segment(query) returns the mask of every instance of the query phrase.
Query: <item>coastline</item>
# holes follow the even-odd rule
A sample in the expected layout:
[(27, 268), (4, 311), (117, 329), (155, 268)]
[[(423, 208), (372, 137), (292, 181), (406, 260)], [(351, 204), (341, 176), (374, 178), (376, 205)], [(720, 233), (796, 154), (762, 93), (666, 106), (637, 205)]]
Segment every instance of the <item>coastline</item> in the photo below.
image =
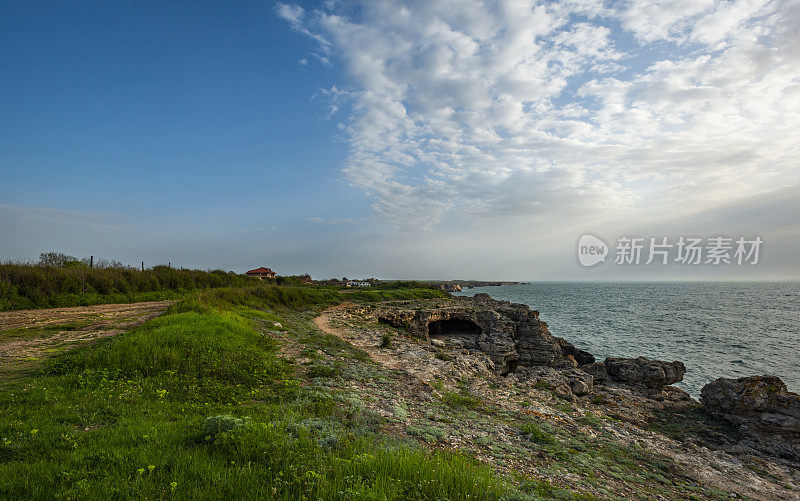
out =
[[(557, 282), (549, 281), (506, 287), (488, 287), (453, 293), (457, 296), (470, 296), (476, 293), (487, 293), (496, 299), (522, 303), (539, 310), (555, 334), (600, 357), (633, 357), (641, 355), (656, 359), (680, 360), (687, 365), (686, 379), (677, 385), (686, 390), (695, 398), (699, 398), (702, 387), (718, 377), (735, 378), (758, 374), (771, 374), (781, 377), (792, 391), (800, 391), (800, 381), (792, 353), (800, 352), (800, 337), (791, 326), (800, 324), (800, 314), (796, 313), (800, 299), (793, 282), (740, 282), (723, 284), (722, 292), (717, 292), (719, 284), (712, 282)], [(762, 299), (744, 300), (754, 295)]]
[[(404, 426), (413, 430), (428, 426), (425, 440), (435, 444), (455, 446), (496, 465), (511, 463), (531, 470), (553, 482), (557, 481), (536, 458), (504, 430), (506, 425), (530, 415), (538, 416), (537, 433), (558, 434), (552, 444), (562, 440), (583, 441), (586, 436), (607, 437), (608, 445), (595, 444), (591, 447), (638, 447), (674, 463), (676, 469), (665, 476), (667, 485), (678, 481), (676, 475), (693, 478), (700, 485), (756, 499), (792, 499), (800, 484), (800, 435), (791, 415), (800, 411), (800, 396), (787, 392), (780, 382), (763, 376), (745, 380), (716, 380), (704, 394), (704, 405), (673, 385), (682, 379), (685, 369), (682, 363), (639, 358), (615, 358), (600, 360), (550, 333), (537, 311), (479, 293), (472, 297), (456, 297), (450, 300), (399, 301), (365, 307), (361, 305), (339, 306), (323, 320), (329, 331), (366, 352), (379, 363), (428, 386), (436, 399), (452, 400), (462, 406), (493, 409), (490, 414), (504, 417), (502, 422), (467, 422), (453, 409), (434, 419), (432, 429), (426, 404), (419, 404), (422, 412), (406, 414)], [(507, 447), (490, 452), (479, 445), (485, 441), (507, 441)], [(633, 492), (654, 492), (640, 483), (633, 491), (611, 490), (625, 497)], [(569, 476), (572, 488), (586, 489), (579, 475)], [(549, 458), (545, 464), (559, 464), (568, 456)], [(755, 461), (768, 476), (754, 474)], [(763, 395), (775, 395), (754, 406), (753, 397), (764, 399)], [(677, 497), (688, 488), (682, 487), (665, 498)], [(391, 344), (381, 341), (391, 335)]]

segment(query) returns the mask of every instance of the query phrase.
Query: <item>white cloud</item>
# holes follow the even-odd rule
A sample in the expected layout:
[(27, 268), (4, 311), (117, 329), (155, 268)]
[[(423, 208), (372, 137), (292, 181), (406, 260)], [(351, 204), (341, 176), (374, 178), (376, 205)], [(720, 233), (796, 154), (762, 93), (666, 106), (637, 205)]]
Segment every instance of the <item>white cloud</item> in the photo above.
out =
[(308, 12), (295, 5), (279, 4), (276, 11), (292, 28), (319, 41), (321, 52), (342, 65), (349, 80), (330, 90), (331, 110), (342, 114), (351, 152), (343, 173), (355, 185), (373, 196), (376, 217), (406, 228), (432, 228), (452, 218), (524, 217), (542, 220), (612, 219), (639, 210), (656, 217), (686, 214), (800, 181), (797, 160), (800, 156), (800, 8), (796, 2), (776, 0), (703, 0), (639, 1), (607, 6), (597, 0), (539, 3), (532, 1), (483, 2), (478, 0), (426, 1), (329, 2), (325, 8)]

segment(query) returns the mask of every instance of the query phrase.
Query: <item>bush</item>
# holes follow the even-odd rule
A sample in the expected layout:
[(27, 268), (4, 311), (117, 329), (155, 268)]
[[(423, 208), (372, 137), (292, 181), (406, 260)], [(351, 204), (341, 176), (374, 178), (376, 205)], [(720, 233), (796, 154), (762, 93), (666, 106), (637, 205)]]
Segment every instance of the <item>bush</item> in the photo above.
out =
[(526, 435), (529, 440), (543, 445), (555, 443), (555, 439), (551, 435), (544, 431), (535, 423), (526, 423), (520, 426), (520, 430), (523, 435)]
[(125, 302), (160, 299), (171, 299), (175, 296), (159, 297), (144, 297), (148, 293), (181, 293), (193, 290), (255, 284), (253, 278), (219, 270), (209, 271), (178, 269), (165, 266), (157, 266), (143, 271), (130, 268), (90, 268), (83, 262), (76, 260), (70, 256), (56, 255), (43, 257), (41, 265), (6, 263), (0, 265), (0, 310), (76, 306), (115, 302)]
[(482, 404), (481, 400), (476, 396), (465, 392), (446, 392), (443, 397), (443, 402), (447, 405), (453, 407), (460, 407), (472, 409), (478, 409)]
[(333, 377), (338, 374), (339, 370), (338, 367), (326, 365), (311, 365), (307, 370), (307, 375), (309, 378), (324, 377), (328, 378)]
[(239, 427), (249, 425), (250, 421), (250, 417), (241, 418), (237, 418), (231, 415), (219, 415), (215, 416), (211, 416), (206, 418), (200, 433), (200, 438), (209, 441), (213, 441), (219, 433), (227, 432)]

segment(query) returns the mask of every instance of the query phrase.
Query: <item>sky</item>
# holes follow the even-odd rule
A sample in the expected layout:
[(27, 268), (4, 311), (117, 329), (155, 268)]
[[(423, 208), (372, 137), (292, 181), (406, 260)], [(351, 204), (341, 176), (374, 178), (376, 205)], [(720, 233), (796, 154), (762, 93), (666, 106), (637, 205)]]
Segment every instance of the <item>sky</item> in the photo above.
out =
[[(0, 10), (0, 259), (34, 259), (45, 250), (139, 263), (244, 271), (263, 264), (282, 274), (422, 279), (544, 280), (800, 279), (800, 1), (788, 0), (551, 1), (328, 1), (318, 2), (6, 2)], [(675, 243), (682, 237), (719, 238), (763, 240), (757, 264), (719, 264), (645, 263), (650, 237)], [(587, 268), (579, 263), (577, 242), (584, 233), (597, 236), (609, 247), (606, 261)], [(642, 238), (645, 245), (641, 264), (615, 264), (620, 238)]]

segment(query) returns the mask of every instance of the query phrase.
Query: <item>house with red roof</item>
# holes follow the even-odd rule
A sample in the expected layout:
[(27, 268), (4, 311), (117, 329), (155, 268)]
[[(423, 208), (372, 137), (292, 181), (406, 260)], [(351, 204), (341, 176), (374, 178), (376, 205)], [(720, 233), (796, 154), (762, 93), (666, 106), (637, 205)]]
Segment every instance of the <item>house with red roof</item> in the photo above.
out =
[(262, 280), (265, 278), (276, 278), (276, 273), (269, 268), (264, 267), (260, 267), (255, 269), (247, 271), (246, 275), (250, 276), (257, 277)]

